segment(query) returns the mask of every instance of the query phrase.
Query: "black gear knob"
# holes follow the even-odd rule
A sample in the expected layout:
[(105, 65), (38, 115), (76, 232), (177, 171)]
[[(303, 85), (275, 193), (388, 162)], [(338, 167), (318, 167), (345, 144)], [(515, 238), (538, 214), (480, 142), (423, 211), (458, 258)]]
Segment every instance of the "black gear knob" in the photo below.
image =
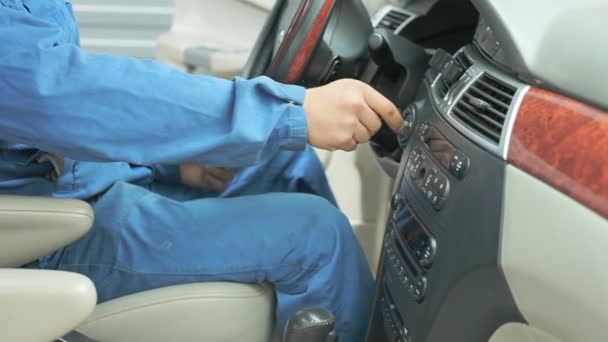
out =
[(282, 342), (333, 342), (337, 341), (337, 337), (335, 333), (335, 317), (329, 312), (320, 308), (308, 308), (296, 312), (289, 320), (286, 325)]

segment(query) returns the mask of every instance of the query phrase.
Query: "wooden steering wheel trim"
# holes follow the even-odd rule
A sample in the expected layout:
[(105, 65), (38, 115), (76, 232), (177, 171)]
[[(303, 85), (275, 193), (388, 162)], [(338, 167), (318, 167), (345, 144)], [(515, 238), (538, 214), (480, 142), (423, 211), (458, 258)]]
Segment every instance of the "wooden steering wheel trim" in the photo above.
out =
[[(302, 74), (310, 59), (319, 41), (328, 22), (336, 0), (325, 0), (323, 4), (316, 14), (313, 22), (308, 32), (301, 32), (302, 29), (306, 29), (306, 16), (309, 15), (309, 11), (314, 10), (311, 5), (314, 0), (304, 0), (300, 6), (276, 55), (273, 59), (268, 71), (268, 75), (274, 78), (278, 81), (286, 83), (295, 83), (301, 78)], [(298, 44), (298, 40), (302, 39), (300, 34), (305, 34), (302, 43), (297, 48), (297, 52), (289, 63), (287, 71), (284, 71), (286, 60), (289, 56), (289, 52), (293, 51), (294, 47), (293, 44)]]

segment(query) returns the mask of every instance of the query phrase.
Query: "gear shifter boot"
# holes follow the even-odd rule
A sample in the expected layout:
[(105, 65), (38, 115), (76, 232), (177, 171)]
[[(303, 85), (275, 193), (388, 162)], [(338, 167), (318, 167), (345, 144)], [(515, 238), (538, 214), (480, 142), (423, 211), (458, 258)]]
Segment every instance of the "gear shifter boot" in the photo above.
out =
[(289, 320), (286, 325), (283, 337), (283, 342), (336, 342), (337, 338), (334, 330), (335, 326), (335, 319), (333, 315), (324, 309), (316, 308), (310, 308), (301, 310), (294, 314)]

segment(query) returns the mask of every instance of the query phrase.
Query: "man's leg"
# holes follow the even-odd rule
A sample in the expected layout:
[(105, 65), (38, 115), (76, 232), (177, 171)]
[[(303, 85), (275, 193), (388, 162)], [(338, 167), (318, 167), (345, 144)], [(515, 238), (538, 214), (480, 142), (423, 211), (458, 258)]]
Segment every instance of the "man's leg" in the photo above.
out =
[(177, 284), (212, 281), (230, 281), (251, 283), (270, 282), (276, 289), (278, 301), (277, 317), (281, 328), (292, 313), (304, 307), (319, 306), (328, 309), (336, 315), (338, 322), (338, 331), (344, 341), (361, 341), (366, 328), (373, 291), (373, 282), (366, 258), (359, 245), (346, 218), (329, 202), (319, 197), (301, 194), (276, 194), (184, 201), (176, 201), (134, 185), (117, 182), (94, 206), (96, 217), (95, 227), (84, 238), (43, 261), (43, 267), (79, 272), (89, 276), (96, 284), (101, 301), (145, 290)]

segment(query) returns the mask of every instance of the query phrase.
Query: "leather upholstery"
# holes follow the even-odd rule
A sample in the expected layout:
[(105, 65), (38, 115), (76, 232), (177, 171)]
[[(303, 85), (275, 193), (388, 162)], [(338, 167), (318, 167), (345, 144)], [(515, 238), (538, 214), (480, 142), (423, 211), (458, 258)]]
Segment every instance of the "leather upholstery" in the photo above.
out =
[(0, 267), (18, 267), (54, 251), (76, 240), (86, 233), (92, 225), (94, 216), (91, 207), (83, 201), (20, 196), (0, 196)]
[(270, 286), (228, 283), (203, 283), (168, 287), (136, 294), (99, 304), (94, 312), (78, 330), (85, 335), (104, 342), (130, 342), (135, 341), (160, 342), (173, 341), (188, 342), (193, 341), (233, 342), (237, 341), (260, 342), (267, 342), (271, 340), (274, 326), (274, 292)]
[(54, 271), (15, 269), (0, 269), (0, 341), (38, 342), (45, 341), (50, 341), (62, 336), (79, 324), (93, 311), (97, 300), (95, 288), (91, 281), (86, 277), (73, 273)]

